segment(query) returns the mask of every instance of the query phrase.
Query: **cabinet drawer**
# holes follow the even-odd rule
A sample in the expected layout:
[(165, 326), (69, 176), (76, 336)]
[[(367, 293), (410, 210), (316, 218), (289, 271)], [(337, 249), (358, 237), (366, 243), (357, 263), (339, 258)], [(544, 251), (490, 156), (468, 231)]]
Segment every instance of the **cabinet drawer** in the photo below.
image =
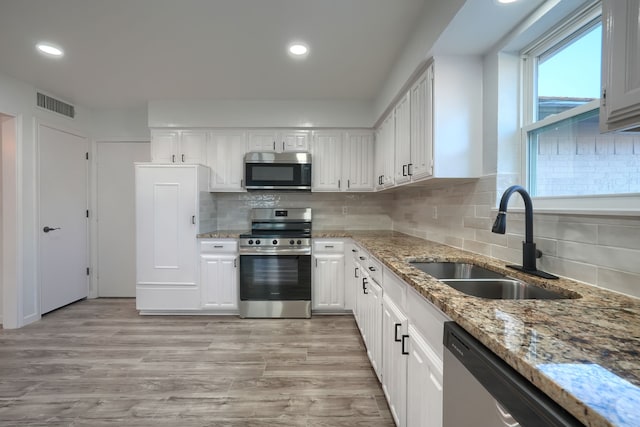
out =
[(200, 253), (203, 254), (233, 253), (238, 253), (238, 242), (235, 240), (201, 240), (200, 245)]
[(384, 293), (390, 297), (398, 307), (402, 311), (406, 312), (407, 308), (406, 307), (407, 291), (409, 286), (401, 279), (391, 271), (385, 267), (383, 285)]
[(367, 271), (374, 280), (378, 283), (382, 283), (382, 264), (378, 260), (371, 256), (367, 254), (368, 258), (366, 262), (366, 267)]
[(314, 241), (313, 245), (313, 249), (314, 253), (344, 253), (344, 242), (340, 241), (335, 241), (323, 240), (321, 241)]

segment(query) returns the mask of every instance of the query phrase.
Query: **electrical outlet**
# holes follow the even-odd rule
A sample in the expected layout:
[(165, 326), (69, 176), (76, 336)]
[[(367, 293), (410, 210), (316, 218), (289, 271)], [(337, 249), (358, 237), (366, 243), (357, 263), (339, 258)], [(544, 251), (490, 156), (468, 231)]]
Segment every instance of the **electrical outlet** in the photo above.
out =
[(343, 206), (342, 209), (342, 213), (343, 215), (347, 215), (348, 214), (348, 210), (347, 206)]

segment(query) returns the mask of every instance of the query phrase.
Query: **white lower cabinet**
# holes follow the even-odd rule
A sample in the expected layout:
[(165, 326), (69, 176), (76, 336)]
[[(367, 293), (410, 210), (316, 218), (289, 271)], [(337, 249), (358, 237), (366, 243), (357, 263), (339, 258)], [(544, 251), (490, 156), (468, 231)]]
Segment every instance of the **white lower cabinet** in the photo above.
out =
[(408, 330), (409, 339), (408, 346), (406, 402), (406, 426), (411, 427), (421, 427), (426, 426), (441, 427), (443, 416), (443, 386), (443, 368), (442, 363), (420, 333), (413, 325), (409, 325)]
[(368, 356), (381, 384), (396, 426), (401, 427), (442, 427), (443, 365), (442, 361), (443, 343), (443, 326), (448, 317), (416, 291), (358, 245), (354, 243), (348, 247), (350, 251), (346, 284), (355, 289), (355, 301), (354, 316), (365, 344)]
[(366, 347), (367, 355), (379, 380), (382, 379), (382, 308), (383, 291), (375, 276), (371, 275), (376, 269), (372, 269), (371, 258), (368, 253), (356, 245), (352, 254), (354, 279), (352, 283), (355, 289), (355, 303), (354, 316)]
[(200, 245), (200, 266), (201, 300), (202, 308), (208, 311), (218, 311), (227, 314), (234, 314), (238, 312), (239, 263), (237, 240), (201, 240)]
[(365, 324), (366, 334), (367, 354), (379, 380), (382, 381), (382, 365), (383, 361), (382, 356), (382, 304), (383, 292), (382, 287), (369, 277), (365, 284), (366, 290), (366, 320)]
[(327, 312), (337, 311), (341, 312), (345, 310), (344, 264), (345, 260), (344, 249), (345, 245), (343, 241), (327, 240), (314, 240), (313, 249), (313, 275), (312, 310)]
[(382, 387), (393, 418), (397, 426), (406, 426), (407, 395), (407, 354), (406, 349), (408, 334), (408, 320), (406, 316), (396, 305), (386, 293), (383, 297), (383, 310), (382, 341), (383, 354)]

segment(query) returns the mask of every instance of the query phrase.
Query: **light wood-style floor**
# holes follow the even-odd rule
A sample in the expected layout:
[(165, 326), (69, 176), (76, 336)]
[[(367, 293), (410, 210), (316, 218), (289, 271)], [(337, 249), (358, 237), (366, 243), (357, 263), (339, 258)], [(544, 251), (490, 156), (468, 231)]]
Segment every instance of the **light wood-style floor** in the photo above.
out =
[(0, 426), (234, 426), (371, 426), (394, 426), (380, 386), (370, 365), (352, 316), (315, 316), (309, 320), (287, 319), (240, 319), (235, 317), (185, 316), (138, 316), (133, 299), (99, 299), (79, 302), (46, 315), (41, 321), (18, 330), (0, 330)]

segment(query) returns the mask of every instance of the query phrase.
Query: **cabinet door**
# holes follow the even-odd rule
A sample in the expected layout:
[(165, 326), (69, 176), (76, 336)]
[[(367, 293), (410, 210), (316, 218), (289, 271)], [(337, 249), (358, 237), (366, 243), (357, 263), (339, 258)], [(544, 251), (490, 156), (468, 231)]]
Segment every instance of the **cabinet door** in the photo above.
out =
[(425, 426), (436, 427), (442, 427), (443, 419), (442, 410), (443, 400), (443, 376), (442, 363), (415, 328), (410, 324), (408, 331), (410, 337), (408, 345), (407, 388), (407, 427), (421, 427)]
[(402, 351), (407, 344), (408, 330), (408, 319), (386, 294), (383, 296), (382, 317), (382, 357), (383, 363), (382, 386), (388, 402), (391, 413), (397, 426), (402, 427), (406, 425), (407, 369), (407, 356)]
[(395, 183), (400, 184), (409, 181), (410, 177), (408, 173), (409, 165), (411, 162), (410, 145), (411, 125), (411, 117), (409, 92), (402, 98), (395, 107), (395, 151), (396, 155), (395, 162)]
[(365, 344), (367, 340), (366, 335), (366, 327), (368, 312), (368, 302), (369, 302), (367, 286), (368, 277), (360, 264), (356, 264), (357, 272), (356, 271), (357, 276), (355, 283), (356, 298), (355, 316), (361, 335)]
[(367, 327), (368, 328), (367, 335), (368, 338), (367, 343), (368, 354), (373, 368), (380, 382), (382, 380), (382, 302), (383, 292), (381, 287), (375, 281), (370, 280), (368, 285), (369, 289), (368, 298), (368, 303), (369, 317)]
[(179, 131), (154, 130), (151, 131), (151, 161), (154, 163), (175, 163), (177, 160), (177, 155), (179, 140)]
[(276, 145), (277, 136), (277, 132), (274, 130), (270, 130), (255, 130), (249, 131), (248, 151), (267, 152), (276, 151), (277, 143)]
[(192, 285), (196, 284), (197, 257), (196, 222), (197, 208), (197, 169), (189, 167), (152, 167), (138, 166), (136, 170), (136, 196), (137, 282), (152, 284)]
[(433, 101), (432, 96), (433, 74), (433, 68), (431, 65), (412, 87), (410, 91), (411, 107), (411, 146), (410, 151), (411, 157), (408, 169), (408, 173), (413, 181), (419, 180), (432, 176), (433, 170)]
[(205, 152), (207, 140), (207, 131), (196, 131), (186, 130), (180, 132), (180, 139), (177, 162), (188, 164), (204, 164), (206, 160)]
[(384, 188), (395, 185), (395, 160), (396, 156), (395, 147), (395, 113), (392, 111), (383, 122), (380, 129), (381, 133), (381, 150), (383, 177), (381, 181)]
[(237, 255), (221, 255), (219, 256), (201, 256), (201, 276), (202, 298), (202, 307), (208, 309), (228, 310), (230, 311), (237, 310), (238, 306), (238, 295), (239, 277), (237, 265), (238, 259)]
[(282, 151), (301, 152), (309, 152), (309, 145), (310, 136), (309, 131), (303, 131), (287, 130), (285, 131), (281, 131), (279, 135), (278, 145), (277, 149)]
[(345, 309), (344, 296), (344, 254), (314, 255), (314, 264), (313, 291), (312, 308), (316, 310), (337, 310), (341, 311)]
[(312, 169), (312, 191), (341, 191), (342, 153), (342, 134), (338, 131), (315, 131), (313, 136), (312, 159), (313, 164)]
[(601, 101), (602, 109), (600, 113), (602, 130), (607, 131), (640, 125), (640, 0), (604, 0), (603, 5), (603, 65), (602, 86), (607, 98), (603, 96)]
[(242, 190), (243, 174), (243, 160), (246, 149), (246, 133), (242, 131), (229, 131), (227, 132), (215, 131), (210, 133), (209, 139), (207, 143), (207, 158), (206, 163), (212, 170), (211, 176), (210, 189), (219, 191)]
[(346, 133), (343, 154), (344, 163), (342, 176), (346, 181), (346, 191), (372, 191), (374, 187), (373, 178), (373, 169), (374, 153), (373, 134), (367, 131), (363, 132), (352, 131)]
[(356, 308), (356, 298), (360, 281), (359, 266), (354, 255), (358, 253), (358, 247), (354, 244), (349, 244), (345, 253), (345, 269), (344, 273), (345, 297), (345, 309), (353, 311), (354, 317), (357, 317)]

